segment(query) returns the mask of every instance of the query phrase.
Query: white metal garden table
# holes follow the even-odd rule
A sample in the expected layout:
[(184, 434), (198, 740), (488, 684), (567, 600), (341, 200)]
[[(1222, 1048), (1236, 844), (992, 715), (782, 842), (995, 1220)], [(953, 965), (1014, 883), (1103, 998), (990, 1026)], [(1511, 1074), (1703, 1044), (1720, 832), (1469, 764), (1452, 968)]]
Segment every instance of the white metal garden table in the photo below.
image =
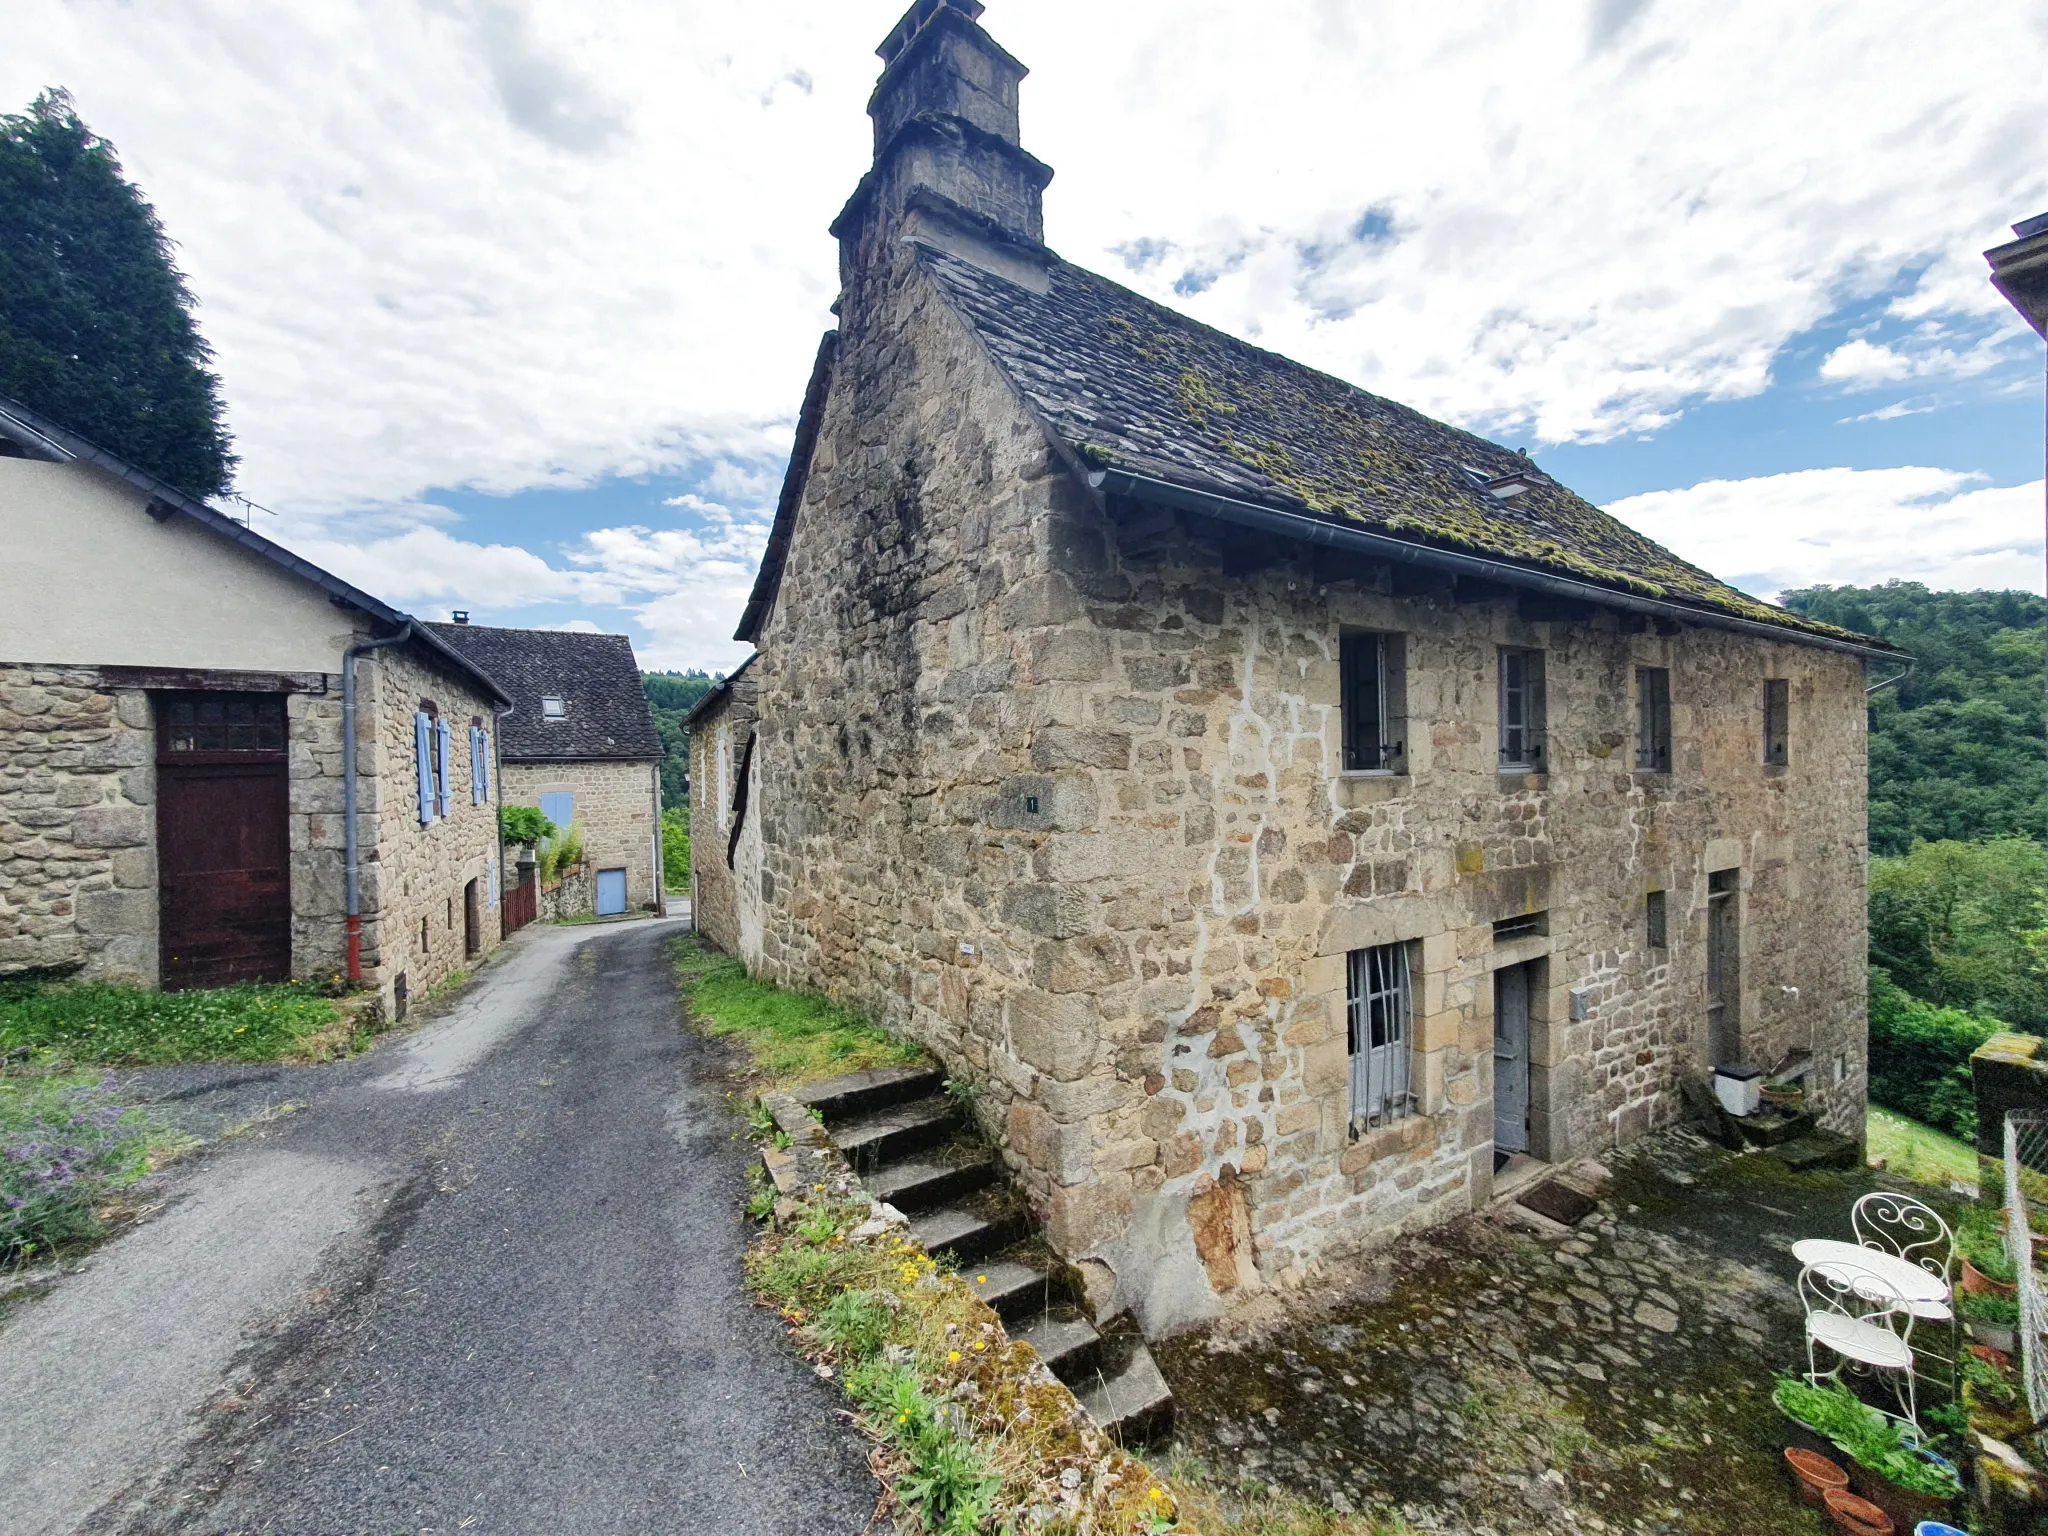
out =
[(1839, 1284), (1854, 1287), (1861, 1276), (1873, 1275), (1890, 1286), (1916, 1317), (1931, 1321), (1948, 1321), (1951, 1315), (1949, 1286), (1942, 1277), (1900, 1257), (1881, 1250), (1837, 1240), (1811, 1239), (1793, 1243), (1791, 1253), (1801, 1264), (1822, 1271)]

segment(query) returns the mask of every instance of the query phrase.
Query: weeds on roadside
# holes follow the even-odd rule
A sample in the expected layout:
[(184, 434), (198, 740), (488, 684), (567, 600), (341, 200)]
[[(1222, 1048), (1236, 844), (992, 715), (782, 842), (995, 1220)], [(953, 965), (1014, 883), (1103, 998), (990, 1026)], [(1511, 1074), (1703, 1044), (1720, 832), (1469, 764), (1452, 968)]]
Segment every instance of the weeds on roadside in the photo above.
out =
[(1017, 1527), (1025, 1510), (1038, 1511), (1045, 1530), (1087, 1529), (1101, 1536), (1144, 1536), (1180, 1530), (1172, 1496), (1140, 1462), (1101, 1440), (1065, 1389), (1034, 1372), (1036, 1354), (1007, 1340), (999, 1322), (963, 1280), (895, 1231), (853, 1238), (872, 1208), (864, 1203), (812, 1203), (753, 1246), (747, 1258), (748, 1283), (759, 1300), (779, 1311), (802, 1351), (839, 1375), (868, 1433), (884, 1448), (880, 1459), (906, 1518), (904, 1528), (935, 1536), (970, 1536)]
[(329, 1037), (341, 1015), (320, 984), (251, 985), (168, 993), (97, 983), (77, 984), (0, 983), (0, 1055), (22, 1047), (48, 1051), (64, 1062), (153, 1064), (208, 1060), (270, 1060), (295, 1055), (325, 1056), (339, 1053), (344, 1042)]
[(757, 1070), (780, 1085), (793, 1085), (875, 1067), (913, 1063), (923, 1059), (922, 1052), (864, 1021), (855, 1012), (817, 996), (784, 990), (749, 977), (741, 963), (714, 950), (694, 936), (682, 936), (670, 945), (677, 973), (687, 992), (690, 1011), (708, 1035), (736, 1039), (747, 1048)]
[(100, 1208), (109, 1198), (140, 1183), (151, 1171), (152, 1145), (160, 1136), (149, 1116), (117, 1099), (110, 1080), (41, 1075), (0, 1081), (0, 1259), (25, 1259), (61, 1244), (98, 1236), (103, 1229)]
[(1254, 1481), (1232, 1477), (1198, 1458), (1182, 1453), (1169, 1458), (1160, 1473), (1177, 1500), (1183, 1520), (1207, 1536), (1413, 1536), (1410, 1526), (1389, 1516), (1341, 1512)]

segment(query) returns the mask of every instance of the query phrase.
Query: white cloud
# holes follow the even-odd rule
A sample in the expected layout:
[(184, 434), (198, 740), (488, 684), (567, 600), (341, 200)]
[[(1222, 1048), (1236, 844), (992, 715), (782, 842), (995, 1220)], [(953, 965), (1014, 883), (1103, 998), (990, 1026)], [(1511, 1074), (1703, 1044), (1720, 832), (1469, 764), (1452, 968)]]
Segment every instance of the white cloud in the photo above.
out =
[[(1788, 337), (1920, 269), (1895, 313), (1934, 325), (2014, 326), (1975, 255), (2005, 234), (1997, 220), (2048, 204), (2048, 96), (2036, 89), (2048, 52), (2039, 8), (1948, 0), (1787, 7), (1772, 0), (1348, 8), (1323, 0), (1142, 0), (1107, 8), (1077, 0), (1003, 1), (986, 24), (1033, 69), (1024, 100), (1027, 145), (1055, 165), (1048, 235), (1065, 254), (1144, 285), (1212, 320), (1438, 414), (1553, 440), (1652, 430), (1691, 400), (1759, 391)], [(838, 277), (825, 226), (866, 165), (874, 48), (902, 0), (753, 8), (689, 0), (318, 0), (254, 9), (217, 0), (15, 0), (0, 69), (0, 103), (63, 82), (157, 203), (203, 304), (245, 460), (244, 488), (266, 504), (302, 508), (400, 503), (437, 484), (504, 490), (737, 457), (750, 466), (712, 494), (753, 502), (786, 434)], [(1117, 249), (1150, 254), (1127, 273)]]
[(1779, 591), (1816, 584), (1869, 585), (1896, 578), (1940, 588), (2044, 590), (2043, 482), (2007, 487), (1981, 487), (1983, 476), (1946, 469), (1910, 466), (1884, 470), (1819, 469), (1745, 479), (1705, 481), (1692, 487), (1637, 495), (1609, 504), (1608, 511), (1692, 562), (1759, 596), (1773, 598)]
[(1914, 372), (1912, 360), (1889, 347), (1858, 338), (1836, 349), (1823, 362), (1819, 370), (1821, 378), (1856, 386), (1869, 387), (1906, 378)]

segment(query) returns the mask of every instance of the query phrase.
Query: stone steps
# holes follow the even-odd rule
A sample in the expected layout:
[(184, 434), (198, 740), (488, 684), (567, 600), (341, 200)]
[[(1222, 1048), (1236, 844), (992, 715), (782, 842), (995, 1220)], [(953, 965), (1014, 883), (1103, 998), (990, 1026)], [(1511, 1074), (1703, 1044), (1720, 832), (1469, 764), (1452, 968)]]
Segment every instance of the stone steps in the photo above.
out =
[(1766, 1153), (1794, 1171), (1802, 1172), (1819, 1169), (1854, 1169), (1861, 1163), (1861, 1148), (1853, 1138), (1827, 1129), (1814, 1129), (1804, 1135), (1769, 1147)]
[(965, 1281), (1001, 1316), (1013, 1339), (1030, 1344), (1052, 1372), (1070, 1388), (1102, 1429), (1128, 1444), (1163, 1436), (1172, 1424), (1173, 1396), (1142, 1337), (1128, 1325), (1105, 1332), (1077, 1304), (1081, 1294), (1069, 1271), (1032, 1239), (1028, 1213), (991, 1152), (943, 1092), (943, 1079), (935, 1070), (898, 1068), (859, 1074), (812, 1086), (793, 1097), (823, 1118), (824, 1134), (859, 1172), (869, 1193), (909, 1215), (912, 1232), (931, 1254), (956, 1262)]
[(977, 1147), (978, 1156), (948, 1158), (946, 1147), (887, 1163), (864, 1180), (871, 1195), (908, 1214), (920, 1212), (990, 1185), (998, 1176), (998, 1165), (985, 1147)]
[(885, 1165), (949, 1141), (961, 1126), (958, 1108), (943, 1093), (839, 1118), (826, 1114), (825, 1121), (830, 1138), (857, 1172), (865, 1176)]

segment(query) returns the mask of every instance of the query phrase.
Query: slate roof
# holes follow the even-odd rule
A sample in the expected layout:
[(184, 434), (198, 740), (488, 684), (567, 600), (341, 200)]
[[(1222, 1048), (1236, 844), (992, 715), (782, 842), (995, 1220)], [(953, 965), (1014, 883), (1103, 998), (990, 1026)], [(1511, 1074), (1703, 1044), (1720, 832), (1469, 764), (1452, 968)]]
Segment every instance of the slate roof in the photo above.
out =
[[(940, 290), (1058, 437), (1085, 463), (1451, 551), (1487, 557), (1605, 588), (1803, 633), (1887, 651), (1887, 644), (1808, 620), (1741, 592), (1672, 554), (1540, 472), (1528, 457), (1208, 327), (1113, 282), (1055, 258), (1043, 296), (929, 246), (920, 257)], [(1483, 482), (1525, 476), (1527, 489), (1499, 500)]]
[[(602, 761), (657, 761), (664, 753), (629, 639), (624, 636), (492, 627), (471, 624), (429, 623), (428, 627), (443, 643), (489, 675), (511, 696), (514, 709), (500, 720), (500, 753), (507, 762)], [(566, 718), (552, 722), (542, 718), (542, 698), (561, 697), (566, 703)]]

